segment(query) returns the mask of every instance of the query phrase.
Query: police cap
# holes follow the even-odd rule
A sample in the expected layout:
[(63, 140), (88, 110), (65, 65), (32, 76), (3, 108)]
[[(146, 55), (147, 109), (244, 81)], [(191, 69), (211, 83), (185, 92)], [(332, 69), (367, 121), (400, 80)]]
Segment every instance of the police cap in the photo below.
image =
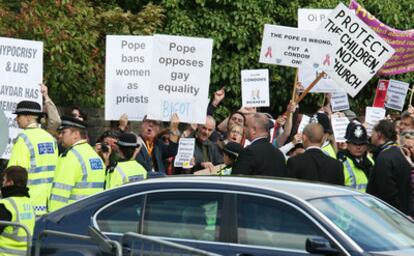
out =
[(24, 100), (26, 101), (20, 101), (17, 105), (15, 110), (13, 113), (13, 114), (20, 115), (26, 115), (41, 116), (46, 115), (44, 114), (46, 113), (42, 112), (40, 104), (36, 102), (32, 101), (28, 101)]
[(364, 126), (358, 123), (357, 123), (352, 122), (348, 124), (345, 137), (348, 143), (356, 144), (357, 145), (368, 144), (368, 136), (366, 130)]
[(137, 142), (137, 136), (131, 133), (124, 133), (122, 134), (121, 134), (117, 142), (118, 146), (123, 147), (136, 148), (140, 146)]
[(67, 128), (71, 128), (86, 129), (88, 126), (86, 122), (76, 118), (68, 116), (62, 116), (61, 119), (61, 124), (58, 130), (62, 130)]

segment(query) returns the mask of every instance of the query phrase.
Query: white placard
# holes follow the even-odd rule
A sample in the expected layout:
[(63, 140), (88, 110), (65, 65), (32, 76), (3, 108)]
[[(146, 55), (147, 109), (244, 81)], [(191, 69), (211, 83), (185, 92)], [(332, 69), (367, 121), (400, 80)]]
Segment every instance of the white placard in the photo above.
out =
[(331, 117), (331, 121), (332, 127), (336, 142), (346, 142), (345, 136), (346, 134), (346, 130), (349, 123), (349, 122), (348, 118), (344, 117), (339, 117), (334, 115), (334, 116)]
[(367, 106), (366, 109), (365, 117), (365, 121), (367, 125), (366, 129), (367, 131), (368, 136), (371, 136), (373, 127), (381, 120), (385, 118), (386, 111), (384, 108), (370, 107)]
[(349, 103), (348, 96), (346, 92), (336, 92), (331, 94), (331, 102), (332, 112), (336, 112), (350, 109)]
[(343, 3), (339, 3), (329, 17), (323, 21), (320, 27), (320, 31), (328, 32), (340, 36), (340, 43), (337, 47), (335, 57), (336, 61), (333, 73), (328, 70), (328, 74), (349, 94), (354, 97), (377, 72), (388, 59), (392, 56), (395, 51), (386, 41), (379, 36), (366, 24), (357, 17), (354, 12), (348, 9)]
[(306, 115), (302, 115), (302, 118), (298, 128), (297, 133), (302, 133), (305, 127), (310, 123), (311, 119), (312, 118)]
[(268, 69), (259, 69), (257, 70), (242, 70), (241, 72), (242, 102), (242, 106), (247, 107), (260, 107), (262, 106), (266, 107), (270, 106), (269, 93), (269, 73)]
[(402, 111), (404, 107), (405, 101), (409, 86), (409, 83), (404, 82), (395, 80), (389, 80), (389, 83), (386, 95), (386, 99), (385, 106), (387, 108), (394, 109), (400, 111)]
[(192, 168), (191, 163), (191, 161), (194, 155), (195, 142), (195, 138), (181, 138), (179, 141), (179, 145), (177, 154), (174, 161), (174, 167)]
[(293, 67), (320, 68), (324, 70), (333, 70), (335, 60), (333, 57), (337, 48), (339, 37), (330, 33), (318, 31), (304, 30), (295, 28), (287, 27), (265, 24), (259, 63), (263, 63)]
[(9, 132), (8, 144), (4, 153), (0, 158), (9, 159), (13, 143), (13, 139), (19, 134), (18, 123), (14, 120), (15, 116), (13, 113), (16, 107), (17, 103), (23, 100), (28, 100), (38, 102), (42, 107), (42, 96), (40, 90), (40, 85), (43, 80), (43, 42), (16, 39), (0, 37), (0, 109), (4, 111), (8, 122)]
[(108, 35), (106, 38), (106, 56), (105, 79), (105, 120), (119, 120), (120, 116), (124, 113), (128, 114), (128, 119), (134, 121), (140, 121), (146, 115), (149, 101), (150, 77), (152, 46), (152, 36), (122, 36)]
[(153, 41), (152, 76), (151, 74), (150, 107), (147, 112), (152, 116), (160, 120), (169, 121), (172, 114), (177, 113), (181, 122), (188, 123), (195, 123), (204, 124), (206, 120), (206, 111), (208, 103), (208, 97), (213, 40), (211, 39), (187, 37), (162, 35), (155, 35)]
[[(323, 20), (324, 20), (329, 16), (333, 9), (298, 9), (298, 28), (301, 29), (313, 30), (317, 30)], [(312, 93), (330, 93), (334, 92), (343, 91), (343, 89), (332, 80), (328, 75), (324, 75), (320, 81), (309, 91)], [(317, 77), (322, 70), (318, 69), (314, 69), (298, 68), (298, 79), (304, 87), (306, 89)]]

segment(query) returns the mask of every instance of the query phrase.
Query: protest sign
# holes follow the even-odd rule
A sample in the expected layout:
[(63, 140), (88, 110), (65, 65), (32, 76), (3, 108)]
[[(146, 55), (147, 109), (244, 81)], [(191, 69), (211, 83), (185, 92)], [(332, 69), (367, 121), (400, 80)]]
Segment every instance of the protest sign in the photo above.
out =
[(331, 94), (331, 104), (332, 112), (336, 112), (350, 109), (348, 97), (347, 93), (343, 92), (336, 92)]
[(194, 155), (195, 139), (196, 138), (181, 138), (179, 141), (179, 145), (177, 154), (174, 161), (174, 167), (192, 168), (191, 167), (191, 161)]
[(23, 100), (28, 100), (37, 102), (42, 106), (42, 95), (40, 89), (40, 85), (43, 79), (43, 42), (6, 38), (0, 37), (0, 75), (1, 79), (0, 84), (0, 110), (3, 110), (6, 116), (9, 130), (8, 144), (4, 153), (0, 158), (9, 159), (14, 138), (19, 134), (18, 123), (14, 120), (15, 116), (13, 113), (16, 107), (17, 103)]
[(263, 106), (267, 107), (270, 105), (269, 96), (269, 73), (268, 69), (261, 69), (257, 70), (241, 70), (242, 102), (242, 106), (247, 107), (258, 107)]
[(381, 120), (384, 119), (386, 111), (384, 108), (371, 107), (367, 106), (366, 109), (365, 118), (365, 122), (367, 125), (366, 129), (367, 131), (368, 136), (371, 136), (373, 127)]
[[(313, 30), (317, 30), (323, 20), (328, 17), (332, 10), (333, 9), (298, 9), (298, 28), (301, 29)], [(326, 74), (322, 78), (310, 91), (312, 93), (330, 93), (344, 90)], [(298, 68), (298, 80), (304, 86), (305, 90), (307, 87), (322, 71), (321, 69), (305, 68)]]
[(2, 156), (7, 147), (8, 144), (9, 134), (8, 120), (3, 110), (0, 110), (0, 156)]
[(385, 106), (386, 95), (389, 82), (388, 80), (379, 80), (378, 83), (374, 100), (373, 107), (377, 107), (382, 108)]
[(336, 142), (346, 142), (345, 136), (346, 134), (346, 130), (349, 123), (349, 121), (347, 117), (343, 117), (335, 116), (336, 115), (332, 116), (331, 121), (332, 127)]
[(343, 4), (341, 2), (321, 25), (320, 30), (341, 36), (340, 37), (340, 43), (337, 49), (335, 57), (336, 60), (334, 68), (334, 72), (327, 72), (348, 94), (354, 97), (377, 72), (387, 60), (391, 57), (394, 52), (393, 48), (373, 31), (370, 27), (363, 22), (351, 11)]
[(405, 100), (409, 86), (409, 84), (401, 81), (393, 80), (389, 80), (388, 89), (387, 88), (385, 107), (388, 108), (398, 110), (398, 111), (402, 111), (405, 103)]
[(302, 133), (304, 128), (311, 122), (311, 117), (310, 117), (306, 115), (302, 115), (302, 118), (300, 123), (298, 127), (297, 133)]
[(414, 72), (414, 29), (403, 31), (392, 28), (380, 21), (371, 14), (354, 0), (351, 1), (349, 9), (355, 10), (356, 15), (365, 23), (369, 26), (391, 46), (395, 49), (395, 53), (381, 68), (378, 73), (381, 75), (392, 75), (410, 72)]
[(150, 74), (152, 47), (152, 37), (148, 36), (112, 36), (108, 35), (106, 38), (106, 60), (105, 83), (105, 120), (118, 120), (123, 113), (127, 114), (129, 120), (141, 121), (146, 114), (149, 102)]
[(160, 120), (169, 121), (172, 114), (177, 113), (181, 122), (188, 123), (200, 123), (204, 124), (206, 120), (206, 111), (208, 103), (208, 97), (213, 40), (209, 39), (188, 37), (161, 35), (155, 35), (153, 39), (153, 45), (151, 85), (150, 93), (151, 97), (149, 101), (151, 106), (148, 110), (149, 114)]
[(313, 31), (294, 28), (265, 24), (259, 62), (263, 63), (293, 67), (319, 68), (325, 71), (328, 70), (333, 70), (335, 62), (333, 57), (337, 48), (338, 40), (337, 35), (333, 35), (322, 31)]

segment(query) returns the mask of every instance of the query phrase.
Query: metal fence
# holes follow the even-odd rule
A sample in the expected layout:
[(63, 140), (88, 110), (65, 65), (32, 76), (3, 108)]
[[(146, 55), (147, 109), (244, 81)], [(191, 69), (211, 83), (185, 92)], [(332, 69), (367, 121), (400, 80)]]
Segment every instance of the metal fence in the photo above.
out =
[(30, 256), (31, 252), (30, 251), (32, 240), (32, 238), (29, 230), (25, 225), (15, 222), (4, 221), (0, 221), (0, 226), (12, 226), (20, 228), (23, 228), (26, 234), (27, 247), (27, 251), (26, 255), (29, 256)]

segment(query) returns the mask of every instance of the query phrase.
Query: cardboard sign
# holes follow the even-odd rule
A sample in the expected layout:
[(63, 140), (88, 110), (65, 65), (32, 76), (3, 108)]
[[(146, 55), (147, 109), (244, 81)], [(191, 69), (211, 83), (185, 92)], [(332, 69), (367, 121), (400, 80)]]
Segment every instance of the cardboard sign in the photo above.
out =
[(148, 36), (106, 36), (106, 60), (105, 83), (105, 120), (118, 120), (123, 113), (127, 114), (129, 120), (141, 121), (146, 114), (149, 101), (150, 77), (152, 46), (152, 37)]
[(365, 23), (369, 26), (391, 46), (395, 49), (395, 53), (381, 68), (378, 73), (387, 76), (410, 72), (414, 72), (414, 43), (413, 45), (414, 37), (414, 29), (402, 31), (392, 28), (380, 21), (371, 14), (354, 0), (352, 0), (348, 9), (355, 10), (357, 16)]
[(337, 48), (338, 40), (338, 36), (319, 31), (302, 30), (302, 29), (265, 24), (264, 30), (260, 58), (259, 62), (263, 63), (293, 67), (319, 68), (325, 71), (334, 69), (335, 60), (333, 57)]
[[(313, 30), (317, 30), (323, 20), (324, 20), (329, 16), (333, 9), (298, 9), (298, 28), (301, 29)], [(326, 75), (309, 91), (312, 93), (324, 93), (341, 92), (344, 90), (338, 85), (328, 76), (330, 75)], [(298, 68), (298, 79), (304, 87), (306, 89), (317, 77), (322, 71), (321, 69), (316, 69)]]
[(373, 127), (381, 120), (385, 118), (385, 115), (386, 111), (384, 108), (368, 107), (367, 105), (366, 110), (365, 117), (365, 121), (367, 125), (366, 129), (367, 131), (368, 136), (371, 136)]
[(384, 108), (385, 104), (386, 97), (388, 85), (389, 85), (389, 81), (387, 80), (379, 80), (378, 83), (374, 100), (373, 107), (375, 107)]
[(19, 134), (18, 123), (14, 120), (15, 116), (14, 113), (17, 103), (23, 100), (28, 100), (38, 102), (42, 107), (42, 95), (40, 89), (40, 85), (43, 80), (43, 42), (6, 38), (0, 37), (0, 110), (4, 111), (7, 121), (9, 130), (8, 143), (6, 149), (0, 158), (9, 160), (14, 138)]
[(195, 123), (204, 124), (206, 120), (206, 111), (208, 103), (208, 97), (213, 40), (209, 39), (188, 37), (161, 35), (154, 35), (152, 66), (150, 107), (147, 112), (152, 116), (163, 121), (169, 121), (172, 114), (177, 113), (181, 122), (188, 123)]
[(266, 107), (270, 106), (269, 93), (269, 73), (268, 69), (260, 69), (256, 70), (241, 70), (242, 102), (242, 106), (247, 107), (258, 107), (262, 106)]
[(191, 161), (192, 159), (194, 154), (195, 142), (195, 138), (181, 138), (179, 141), (179, 145), (177, 154), (174, 161), (174, 167), (192, 168)]
[(349, 123), (349, 122), (348, 118), (344, 117), (332, 116), (331, 121), (332, 127), (336, 142), (346, 142), (345, 136), (346, 134), (346, 130)]
[(343, 92), (335, 92), (337, 93), (332, 93), (331, 100), (331, 102), (332, 112), (336, 112), (350, 109), (348, 97), (347, 93)]
[(9, 132), (8, 121), (5, 114), (4, 115), (4, 111), (0, 110), (0, 156), (2, 156), (7, 147), (8, 143), (9, 136)]
[(400, 111), (402, 111), (404, 107), (406, 97), (409, 86), (409, 84), (401, 81), (393, 80), (389, 80), (389, 83), (386, 95), (386, 99), (385, 106), (387, 108), (394, 109)]
[(350, 96), (354, 97), (377, 72), (382, 66), (394, 53), (394, 49), (384, 40), (379, 36), (367, 25), (363, 22), (351, 11), (343, 4), (341, 2), (321, 25), (320, 30), (326, 32), (332, 33), (340, 36), (340, 43), (336, 50), (334, 72), (327, 72)]

